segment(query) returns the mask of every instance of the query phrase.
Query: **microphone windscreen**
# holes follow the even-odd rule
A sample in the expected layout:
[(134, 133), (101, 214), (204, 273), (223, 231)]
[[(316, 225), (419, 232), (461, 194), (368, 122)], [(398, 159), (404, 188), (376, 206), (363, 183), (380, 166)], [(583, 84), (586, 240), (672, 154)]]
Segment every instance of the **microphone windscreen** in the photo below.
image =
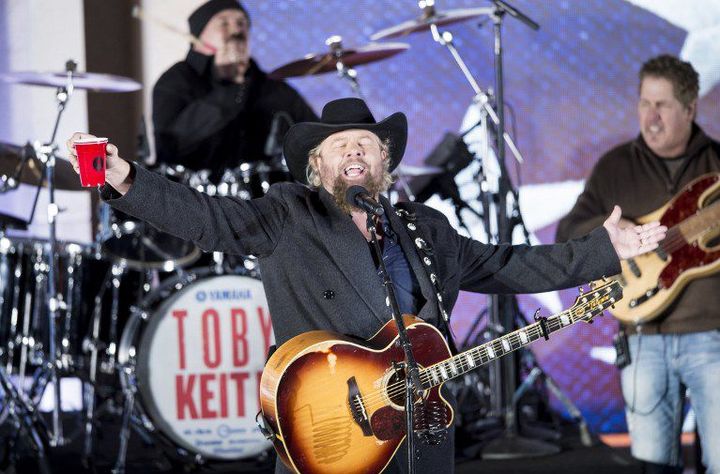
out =
[(353, 206), (356, 206), (355, 198), (360, 194), (363, 193), (367, 194), (369, 192), (362, 186), (358, 185), (354, 185), (349, 187), (345, 195), (347, 203)]

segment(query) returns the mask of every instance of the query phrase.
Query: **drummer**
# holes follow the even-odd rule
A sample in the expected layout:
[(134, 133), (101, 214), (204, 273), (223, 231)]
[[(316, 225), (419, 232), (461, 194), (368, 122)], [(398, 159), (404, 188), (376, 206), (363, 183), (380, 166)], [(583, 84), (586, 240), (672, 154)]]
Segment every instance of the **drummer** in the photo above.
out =
[(153, 119), (157, 160), (158, 164), (181, 165), (192, 170), (211, 169), (211, 180), (218, 180), (225, 169), (237, 167), (240, 163), (268, 160), (280, 150), (284, 133), (293, 122), (317, 121), (317, 115), (294, 88), (284, 82), (270, 79), (250, 56), (250, 17), (244, 6), (236, 0), (211, 0), (198, 7), (188, 18), (191, 33), (201, 40), (191, 47), (186, 59), (175, 64), (160, 77), (153, 90)]

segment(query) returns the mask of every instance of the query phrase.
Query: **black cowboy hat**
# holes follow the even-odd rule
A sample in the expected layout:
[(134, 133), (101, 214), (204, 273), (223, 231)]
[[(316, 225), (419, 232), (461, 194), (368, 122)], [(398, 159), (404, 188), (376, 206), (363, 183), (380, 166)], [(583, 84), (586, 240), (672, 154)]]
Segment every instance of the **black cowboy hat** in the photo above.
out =
[(363, 100), (356, 98), (344, 98), (329, 102), (323, 107), (320, 122), (301, 122), (292, 126), (285, 137), (283, 150), (288, 167), (294, 178), (303, 183), (307, 184), (306, 168), (309, 160), (309, 152), (329, 136), (337, 132), (352, 129), (359, 129), (371, 131), (382, 140), (390, 139), (390, 171), (394, 170), (400, 162), (405, 150), (407, 139), (407, 119), (403, 113), (397, 112), (377, 123), (368, 107)]

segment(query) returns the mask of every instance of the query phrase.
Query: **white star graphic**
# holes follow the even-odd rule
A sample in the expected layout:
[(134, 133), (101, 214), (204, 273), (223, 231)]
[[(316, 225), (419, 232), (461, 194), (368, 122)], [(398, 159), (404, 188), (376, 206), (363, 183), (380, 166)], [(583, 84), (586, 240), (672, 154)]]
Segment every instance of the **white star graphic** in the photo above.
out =
[(652, 13), (689, 33), (679, 54), (680, 58), (691, 63), (700, 76), (700, 96), (707, 94), (712, 88), (720, 82), (720, 3), (715, 0), (694, 0), (690, 2), (683, 0), (625, 0), (628, 2)]

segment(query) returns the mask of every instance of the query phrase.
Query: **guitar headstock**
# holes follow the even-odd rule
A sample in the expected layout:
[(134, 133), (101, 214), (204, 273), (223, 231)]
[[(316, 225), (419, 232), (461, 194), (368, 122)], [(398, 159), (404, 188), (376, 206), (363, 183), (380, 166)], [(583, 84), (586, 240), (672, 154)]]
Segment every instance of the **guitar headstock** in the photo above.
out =
[(588, 292), (581, 292), (573, 305), (569, 310), (575, 320), (580, 320), (591, 323), (594, 317), (601, 314), (606, 309), (612, 306), (623, 297), (623, 291), (622, 286), (619, 281), (613, 279), (608, 281), (594, 282), (591, 288)]

